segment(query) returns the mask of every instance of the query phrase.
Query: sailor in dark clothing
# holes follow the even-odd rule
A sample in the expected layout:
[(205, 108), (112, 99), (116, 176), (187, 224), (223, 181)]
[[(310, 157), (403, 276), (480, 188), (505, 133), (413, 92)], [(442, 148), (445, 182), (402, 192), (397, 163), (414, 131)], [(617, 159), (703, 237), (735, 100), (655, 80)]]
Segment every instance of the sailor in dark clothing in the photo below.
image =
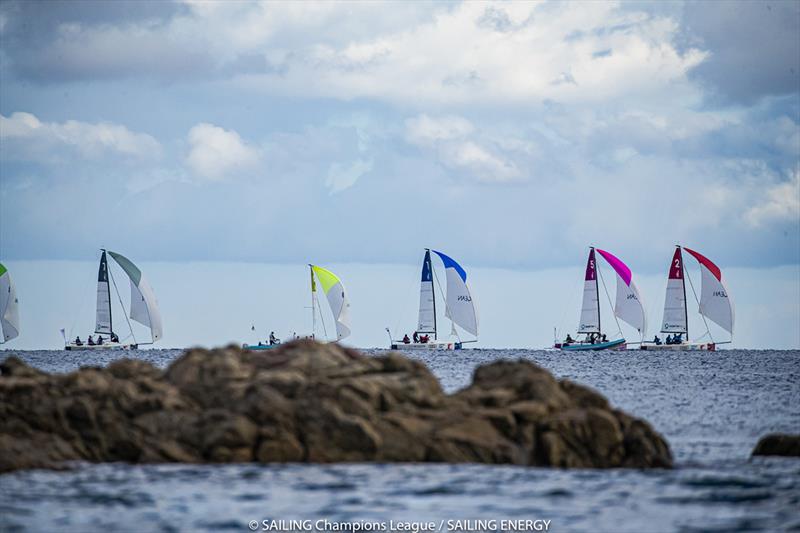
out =
[(403, 338), (403, 343), (405, 344), (409, 344), (411, 342), (407, 334), (405, 334)]
[(669, 345), (673, 344), (673, 340), (671, 336), (669, 335), (668, 335), (665, 341), (666, 344)]
[(662, 343), (661, 339), (656, 335), (654, 338), (654, 344), (659, 345), (663, 344)]
[(119, 343), (119, 338), (116, 334), (112, 332), (110, 335), (110, 338), (111, 342), (118, 343)]
[(88, 338), (88, 342), (87, 340), (88, 345), (92, 346), (96, 344), (95, 343), (91, 334)]
[(82, 346), (83, 344), (79, 336), (76, 336), (76, 338), (74, 344), (79, 345), (77, 346)]
[(574, 340), (568, 332), (567, 338), (566, 336), (565, 344), (570, 344), (574, 342)]
[(412, 336), (413, 340), (414, 343), (418, 343), (420, 338), (420, 337), (417, 331), (415, 331)]
[(103, 339), (102, 335), (99, 335), (97, 339), (96, 345), (102, 345), (103, 343)]

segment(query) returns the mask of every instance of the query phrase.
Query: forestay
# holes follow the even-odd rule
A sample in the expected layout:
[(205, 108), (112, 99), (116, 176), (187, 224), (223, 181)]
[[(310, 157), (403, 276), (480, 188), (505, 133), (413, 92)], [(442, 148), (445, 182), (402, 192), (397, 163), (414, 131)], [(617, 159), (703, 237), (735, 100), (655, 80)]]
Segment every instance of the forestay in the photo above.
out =
[(162, 320), (155, 296), (149, 284), (139, 269), (128, 259), (120, 254), (111, 251), (107, 252), (120, 266), (130, 279), (131, 299), (130, 318), (151, 329), (152, 342), (159, 340), (163, 334)]
[(595, 251), (593, 247), (590, 251), (586, 267), (580, 323), (578, 329), (578, 333), (600, 333), (600, 321)]
[(18, 305), (18, 301), (14, 285), (7, 269), (4, 265), (0, 264), (0, 329), (2, 329), (3, 339), (5, 342), (17, 337), (20, 329), (19, 324)]
[(435, 307), (434, 298), (434, 292), (430, 251), (426, 249), (422, 267), (420, 289), (419, 314), (419, 318), (417, 330), (420, 333), (436, 333)]
[(701, 254), (688, 248), (683, 248), (689, 253), (700, 263), (702, 275), (702, 284), (699, 308), (700, 313), (720, 326), (732, 335), (735, 317), (734, 306), (732, 300), (725, 284), (722, 280), (722, 273), (718, 266)]
[(341, 281), (335, 274), (324, 268), (315, 265), (311, 265), (312, 270), (316, 275), (326, 295), (333, 315), (335, 320), (337, 332), (337, 340), (340, 340), (350, 335), (351, 330), (350, 311), (349, 313), (350, 306), (345, 289)]
[(665, 298), (663, 320), (661, 332), (666, 333), (688, 333), (687, 326), (686, 298), (685, 293), (685, 282), (681, 249), (677, 246), (674, 255), (670, 264)]
[(644, 336), (646, 329), (646, 315), (639, 291), (632, 278), (632, 271), (621, 260), (609, 252), (597, 248), (597, 251), (609, 264), (615, 270), (617, 278), (617, 291), (614, 312), (617, 317), (634, 327)]
[(446, 316), (455, 324), (477, 337), (478, 333), (478, 315), (467, 282), (467, 275), (464, 269), (455, 261), (446, 254), (433, 250), (441, 259), (445, 267), (447, 283), (446, 293)]

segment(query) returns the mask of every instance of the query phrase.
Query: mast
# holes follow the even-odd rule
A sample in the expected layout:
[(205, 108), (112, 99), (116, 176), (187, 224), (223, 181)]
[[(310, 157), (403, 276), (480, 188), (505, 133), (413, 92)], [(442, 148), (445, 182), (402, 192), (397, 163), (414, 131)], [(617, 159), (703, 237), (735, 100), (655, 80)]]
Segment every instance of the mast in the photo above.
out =
[(688, 305), (686, 305), (687, 300), (686, 299), (685, 283), (686, 273), (685, 267), (682, 256), (682, 249), (680, 245), (676, 245), (680, 261), (682, 274), (682, 285), (684, 301), (684, 308), (686, 341), (688, 342), (690, 338), (688, 330), (689, 323), (688, 320)]
[[(437, 332), (438, 326), (437, 328), (436, 306), (435, 287), (433, 287), (433, 281), (431, 289), (432, 288), (431, 292), (432, 296), (433, 308), (434, 340), (438, 340)], [(430, 249), (426, 248), (426, 253), (425, 258), (426, 266), (432, 277), (433, 273), (433, 269), (431, 260), (430, 255)]]
[(315, 305), (316, 295), (316, 284), (314, 278), (313, 268), (311, 264), (308, 264), (309, 268), (311, 285), (311, 299), (312, 307), (311, 305), (312, 317), (312, 339), (315, 335), (316, 323), (316, 309)]

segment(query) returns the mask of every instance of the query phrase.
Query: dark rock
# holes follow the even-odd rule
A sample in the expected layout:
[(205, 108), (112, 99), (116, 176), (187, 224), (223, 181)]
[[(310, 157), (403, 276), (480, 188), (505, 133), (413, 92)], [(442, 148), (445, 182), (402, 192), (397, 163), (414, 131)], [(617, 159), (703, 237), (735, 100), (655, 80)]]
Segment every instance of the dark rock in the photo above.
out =
[(50, 375), (32, 368), (13, 355), (0, 365), (0, 471), (42, 467), (55, 469), (69, 460), (146, 462), (425, 462), (474, 462), (585, 468), (636, 467), (671, 467), (672, 459), (667, 443), (648, 423), (611, 408), (601, 393), (567, 380), (556, 380), (549, 372), (531, 363), (500, 361), (476, 369), (472, 385), (448, 396), (424, 364), (394, 353), (372, 358), (338, 345), (299, 341), (265, 352), (248, 352), (232, 346), (216, 350), (190, 349), (164, 372), (143, 361), (123, 359), (103, 368), (84, 368), (68, 374)]
[(800, 457), (800, 435), (774, 433), (766, 435), (759, 440), (752, 452), (752, 456), (783, 456)]

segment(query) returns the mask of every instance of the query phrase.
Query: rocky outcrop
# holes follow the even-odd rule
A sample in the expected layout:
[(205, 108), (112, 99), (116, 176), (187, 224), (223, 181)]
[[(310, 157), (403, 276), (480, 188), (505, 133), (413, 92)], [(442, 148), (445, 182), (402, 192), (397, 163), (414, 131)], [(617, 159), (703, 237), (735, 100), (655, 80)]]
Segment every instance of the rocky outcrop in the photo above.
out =
[(567, 380), (557, 380), (548, 371), (528, 362), (499, 361), (476, 369), (472, 385), (450, 396), (443, 392), (437, 380), (423, 364), (396, 353), (371, 358), (339, 345), (299, 341), (269, 351), (251, 352), (232, 347), (217, 350), (191, 349), (163, 371), (139, 360), (121, 359), (104, 368), (84, 368), (65, 375), (50, 375), (34, 369), (12, 356), (0, 365), (0, 471), (40, 467), (55, 467), (70, 460), (146, 462), (472, 462), (583, 468), (634, 467), (671, 467), (671, 456), (667, 443), (649, 424), (612, 407), (600, 393)]
[(759, 440), (752, 452), (752, 456), (785, 456), (800, 457), (800, 435), (774, 433), (766, 435)]

